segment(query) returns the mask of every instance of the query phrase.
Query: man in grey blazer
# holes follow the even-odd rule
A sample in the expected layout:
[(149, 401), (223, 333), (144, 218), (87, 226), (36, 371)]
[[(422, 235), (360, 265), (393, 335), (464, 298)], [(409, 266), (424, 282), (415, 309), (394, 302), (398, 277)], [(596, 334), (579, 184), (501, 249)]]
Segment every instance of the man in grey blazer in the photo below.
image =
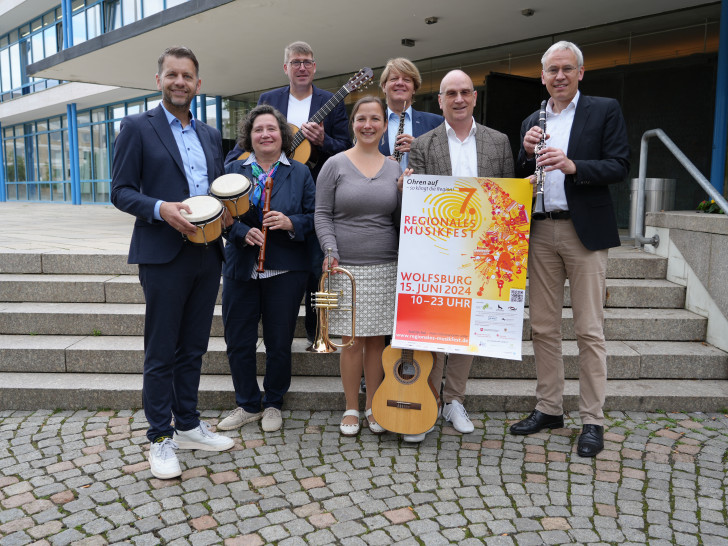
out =
[[(454, 70), (445, 75), (441, 82), (438, 100), (445, 119), (444, 123), (414, 140), (411, 146), (408, 168), (415, 174), (473, 177), (509, 178), (514, 176), (514, 164), (510, 145), (506, 135), (475, 122), (473, 112), (477, 97), (471, 78), (461, 70)], [(471, 433), (474, 428), (463, 405), (466, 384), (473, 358), (471, 355), (453, 354), (448, 356), (443, 393), (443, 415), (460, 433)], [(430, 377), (435, 388), (439, 392), (445, 366), (445, 354), (438, 353)], [(418, 435), (405, 435), (404, 440), (410, 442), (420, 442), (426, 437), (426, 433)]]

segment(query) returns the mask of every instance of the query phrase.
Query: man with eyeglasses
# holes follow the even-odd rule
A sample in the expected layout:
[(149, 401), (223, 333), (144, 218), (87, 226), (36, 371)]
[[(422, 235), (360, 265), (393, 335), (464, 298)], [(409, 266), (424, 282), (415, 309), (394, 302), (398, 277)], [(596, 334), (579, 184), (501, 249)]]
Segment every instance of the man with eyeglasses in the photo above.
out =
[[(414, 140), (411, 145), (408, 167), (415, 174), (472, 177), (509, 178), (514, 176), (514, 166), (510, 144), (506, 135), (475, 122), (473, 115), (477, 95), (471, 78), (461, 70), (453, 70), (445, 75), (441, 82), (438, 100), (445, 119), (444, 123)], [(471, 433), (475, 429), (463, 405), (467, 380), (473, 359), (473, 355), (449, 354), (445, 367), (445, 354), (437, 352), (430, 378), (435, 389), (439, 392), (444, 370), (445, 380), (442, 396), (444, 404), (442, 415), (459, 433)], [(425, 439), (427, 433), (416, 435), (405, 435), (404, 440), (408, 442), (420, 442)]]
[[(311, 46), (304, 41), (295, 41), (284, 48), (284, 62), (283, 69), (289, 80), (289, 85), (266, 92), (260, 95), (257, 105), (268, 104), (274, 107), (284, 115), (289, 123), (297, 127), (311, 144), (315, 163), (309, 163), (314, 183), (323, 165), (328, 158), (351, 147), (346, 110), (343, 100), (319, 123), (307, 122), (334, 94), (314, 86), (313, 81), (316, 70), (316, 64)], [(311, 303), (311, 294), (317, 291), (323, 255), (314, 233), (306, 238), (307, 251), (311, 261), (311, 272), (307, 283), (305, 327), (309, 343), (313, 342), (316, 333), (317, 315)], [(236, 143), (235, 147), (226, 157), (225, 164), (235, 160), (244, 152)]]
[(577, 454), (583, 457), (595, 457), (603, 448), (604, 420), (603, 409), (607, 376), (603, 313), (608, 248), (621, 245), (608, 184), (623, 182), (629, 171), (629, 151), (626, 127), (618, 102), (613, 99), (581, 95), (577, 87), (584, 75), (583, 54), (574, 43), (562, 41), (551, 46), (542, 57), (542, 81), (551, 97), (546, 110), (546, 147), (536, 156), (535, 149), (541, 138), (538, 110), (524, 121), (521, 128), (522, 145), (519, 152), (516, 169), (518, 176), (532, 176), (537, 165), (545, 167), (544, 200), (547, 217), (532, 221), (529, 256), (529, 311), (537, 376), (536, 407), (527, 418), (511, 426), (510, 432), (518, 436), (564, 426), (563, 411), (564, 370), (561, 342), (562, 307), (565, 279), (569, 279), (574, 328), (579, 350), (579, 412), (583, 427), (577, 443)]
[[(352, 147), (348, 130), (348, 120), (344, 103), (340, 102), (326, 117), (323, 122), (317, 124), (308, 121), (334, 94), (314, 86), (313, 81), (316, 70), (316, 64), (311, 46), (302, 40), (289, 44), (284, 50), (284, 62), (283, 69), (289, 81), (289, 85), (262, 93), (257, 104), (268, 104), (274, 107), (284, 115), (289, 123), (298, 127), (314, 149), (316, 156), (316, 164), (310, 169), (315, 182), (318, 173), (328, 157)], [(237, 145), (226, 157), (226, 164), (238, 158), (244, 151)], [(322, 257), (318, 264), (319, 268)]]

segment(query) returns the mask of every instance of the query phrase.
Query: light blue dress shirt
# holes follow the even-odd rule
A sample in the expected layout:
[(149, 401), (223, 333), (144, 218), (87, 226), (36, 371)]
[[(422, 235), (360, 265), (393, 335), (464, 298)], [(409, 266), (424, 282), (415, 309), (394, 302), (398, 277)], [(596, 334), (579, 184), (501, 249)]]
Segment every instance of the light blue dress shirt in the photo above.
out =
[[(189, 196), (208, 195), (209, 185), (206, 157), (198, 136), (196, 132), (196, 120), (190, 111), (190, 122), (186, 127), (182, 127), (181, 121), (165, 109), (163, 102), (161, 103), (174, 137), (181, 156), (189, 188)], [(162, 220), (159, 210), (163, 201), (159, 200), (155, 205), (154, 216), (156, 220)]]

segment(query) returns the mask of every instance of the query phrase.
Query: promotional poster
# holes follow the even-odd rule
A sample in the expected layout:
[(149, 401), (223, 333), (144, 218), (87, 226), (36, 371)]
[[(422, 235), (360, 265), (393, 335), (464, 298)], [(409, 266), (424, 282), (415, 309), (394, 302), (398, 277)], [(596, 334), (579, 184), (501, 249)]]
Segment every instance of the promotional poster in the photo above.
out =
[(479, 355), (520, 360), (522, 338), (532, 192), (532, 185), (525, 179), (472, 178), (412, 175), (404, 179), (399, 251), (396, 314), (392, 345), (401, 348)]

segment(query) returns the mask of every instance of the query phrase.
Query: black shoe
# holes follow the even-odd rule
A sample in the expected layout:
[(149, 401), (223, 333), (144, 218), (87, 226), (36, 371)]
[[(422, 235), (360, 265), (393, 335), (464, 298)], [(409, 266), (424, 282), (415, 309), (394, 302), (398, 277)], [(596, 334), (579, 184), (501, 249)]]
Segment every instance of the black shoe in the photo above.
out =
[(603, 450), (604, 446), (603, 436), (604, 434), (604, 427), (602, 426), (591, 424), (585, 424), (578, 439), (577, 448), (577, 454), (582, 457), (594, 457)]
[(546, 428), (550, 429), (557, 428), (564, 428), (564, 423), (563, 414), (558, 416), (545, 414), (537, 410), (533, 410), (527, 418), (517, 423), (513, 424), (510, 428), (510, 433), (514, 435), (527, 435), (536, 433)]
[(365, 379), (363, 376), (360, 383), (360, 388), (362, 393), (366, 393), (366, 384)]

